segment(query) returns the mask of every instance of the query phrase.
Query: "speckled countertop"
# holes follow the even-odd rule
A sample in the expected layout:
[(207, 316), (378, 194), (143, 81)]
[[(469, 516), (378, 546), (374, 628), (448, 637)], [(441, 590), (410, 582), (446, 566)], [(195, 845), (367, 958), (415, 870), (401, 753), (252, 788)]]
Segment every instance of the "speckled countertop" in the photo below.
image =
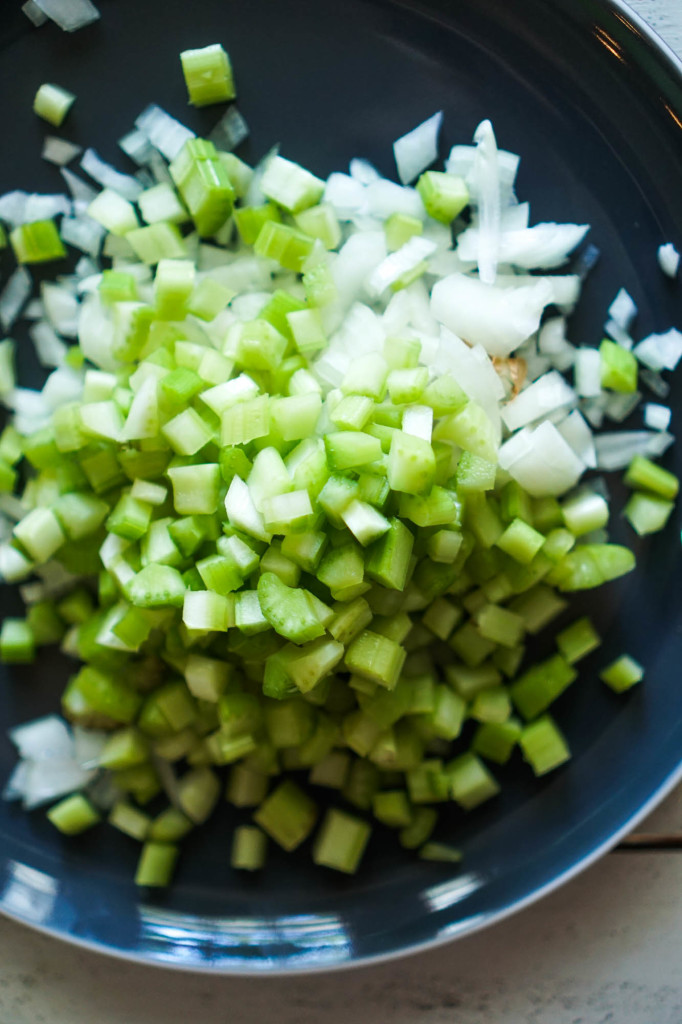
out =
[[(634, 851), (612, 853), (556, 893), (493, 928), (428, 953), (348, 973), (265, 980), (196, 976), (131, 965), (74, 948), (0, 917), (0, 1024), (255, 1024), (314, 1024), (437, 1024), (682, 1024), (682, 849), (663, 852)], [(631, 4), (678, 53), (682, 53), (682, 0), (631, 0)], [(662, 833), (682, 830), (682, 790), (676, 790), (639, 830)]]

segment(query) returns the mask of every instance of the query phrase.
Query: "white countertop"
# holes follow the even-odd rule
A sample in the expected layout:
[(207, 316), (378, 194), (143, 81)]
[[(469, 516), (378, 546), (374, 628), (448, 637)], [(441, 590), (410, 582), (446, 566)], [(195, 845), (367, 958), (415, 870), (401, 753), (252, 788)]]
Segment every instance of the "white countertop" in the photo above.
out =
[[(682, 1024), (682, 851), (612, 853), (556, 893), (491, 929), (428, 953), (348, 973), (260, 981), (187, 975), (132, 965), (73, 948), (0, 917), (0, 1024), (263, 1024), (389, 1024)], [(631, 0), (632, 7), (682, 54), (682, 0)], [(641, 827), (641, 831), (682, 831), (682, 792), (680, 788)]]

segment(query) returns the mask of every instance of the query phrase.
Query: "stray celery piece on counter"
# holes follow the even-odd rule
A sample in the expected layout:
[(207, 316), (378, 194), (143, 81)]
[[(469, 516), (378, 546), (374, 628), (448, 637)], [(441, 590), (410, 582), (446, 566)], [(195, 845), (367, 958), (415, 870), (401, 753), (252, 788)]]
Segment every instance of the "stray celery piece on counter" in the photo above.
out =
[(371, 826), (366, 822), (346, 812), (330, 807), (321, 825), (314, 843), (312, 855), (315, 863), (327, 867), (349, 874), (356, 873), (371, 834)]
[(602, 681), (616, 693), (623, 693), (641, 681), (644, 675), (644, 669), (635, 659), (628, 655), (622, 655), (603, 669), (599, 674)]
[(101, 819), (98, 811), (83, 794), (75, 794), (66, 798), (50, 808), (47, 813), (47, 817), (58, 830), (67, 835), (79, 834), (98, 823)]
[(39, 88), (34, 98), (33, 109), (36, 114), (56, 127), (62, 124), (76, 98), (74, 94), (60, 86), (44, 82)]
[(191, 49), (181, 52), (180, 57), (182, 69), (189, 96), (190, 103), (198, 107), (227, 101), (236, 98), (236, 93), (232, 69), (228, 55), (220, 44), (216, 43), (199, 49)]

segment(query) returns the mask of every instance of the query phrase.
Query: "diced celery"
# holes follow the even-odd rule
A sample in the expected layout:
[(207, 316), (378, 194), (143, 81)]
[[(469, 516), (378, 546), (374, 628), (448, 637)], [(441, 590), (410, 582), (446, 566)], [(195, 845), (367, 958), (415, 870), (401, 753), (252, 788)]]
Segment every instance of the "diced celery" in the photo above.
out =
[(625, 484), (632, 488), (651, 492), (666, 500), (671, 501), (676, 498), (679, 490), (679, 482), (676, 476), (642, 456), (634, 457), (627, 470), (624, 479)]
[(69, 835), (79, 834), (96, 824), (100, 821), (100, 815), (87, 798), (81, 794), (75, 794), (66, 798), (55, 805), (47, 812), (47, 817), (56, 828), (63, 833)]
[(235, 829), (233, 837), (230, 864), (234, 869), (252, 871), (261, 869), (265, 863), (267, 840), (265, 834), (257, 827), (242, 825)]
[(644, 675), (644, 669), (635, 659), (628, 655), (621, 655), (599, 673), (600, 677), (614, 692), (619, 693), (627, 691), (634, 685), (641, 681)]
[(270, 837), (287, 851), (291, 851), (300, 845), (313, 830), (317, 816), (316, 804), (294, 783), (287, 780), (279, 785), (262, 803), (254, 815), (254, 820)]
[(522, 731), (519, 742), (524, 758), (530, 764), (536, 776), (541, 776), (565, 763), (570, 757), (570, 751), (564, 738), (550, 715), (545, 715), (525, 727)]
[(184, 50), (180, 55), (181, 64), (190, 102), (195, 106), (203, 106), (235, 99), (236, 93), (231, 64), (227, 54), (221, 45), (216, 43), (199, 49)]
[(469, 194), (466, 184), (462, 178), (442, 172), (426, 171), (419, 178), (416, 185), (416, 189), (421, 197), (428, 214), (435, 219), (446, 224), (451, 223), (469, 203)]

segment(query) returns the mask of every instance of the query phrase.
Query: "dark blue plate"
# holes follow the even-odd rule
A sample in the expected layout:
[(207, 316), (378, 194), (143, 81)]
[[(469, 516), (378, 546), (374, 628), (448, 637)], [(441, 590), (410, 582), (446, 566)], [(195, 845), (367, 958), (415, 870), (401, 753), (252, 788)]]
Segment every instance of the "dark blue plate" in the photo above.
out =
[[(37, 31), (8, 3), (0, 14), (0, 79), (5, 135), (0, 157), (0, 189), (61, 190), (57, 172), (38, 158), (45, 127), (29, 112), (37, 84), (55, 80), (79, 95), (64, 134), (95, 146), (104, 157), (126, 165), (115, 144), (147, 102), (157, 102), (201, 132), (214, 123), (217, 111), (188, 109), (177, 53), (220, 40), (232, 54), (240, 90), (240, 106), (253, 131), (243, 155), (256, 160), (277, 140), (285, 154), (324, 176), (361, 154), (392, 175), (391, 141), (440, 107), (446, 112), (442, 148), (469, 139), (481, 118), (493, 118), (500, 144), (522, 154), (518, 194), (531, 200), (533, 218), (588, 222), (603, 258), (589, 279), (570, 334), (578, 342), (597, 343), (606, 307), (622, 284), (639, 303), (639, 334), (682, 322), (680, 286), (664, 279), (655, 262), (656, 246), (667, 240), (682, 242), (682, 78), (680, 64), (623, 5), (593, 0), (343, 0), (156, 0), (100, 0), (101, 22), (70, 37), (49, 24)], [(304, 853), (290, 858), (273, 850), (267, 870), (258, 878), (236, 876), (228, 866), (229, 821), (222, 815), (190, 841), (171, 891), (154, 898), (139, 897), (131, 883), (138, 846), (120, 834), (103, 827), (77, 841), (64, 841), (39, 812), (27, 815), (14, 805), (0, 804), (0, 910), (63, 938), (123, 956), (185, 968), (241, 973), (330, 968), (412, 950), (472, 931), (510, 913), (571, 876), (616, 842), (679, 778), (682, 738), (680, 545), (678, 516), (665, 532), (640, 548), (638, 572), (577, 605), (592, 612), (606, 640), (602, 651), (585, 661), (581, 677), (555, 708), (575, 755), (569, 766), (537, 784), (520, 763), (505, 771), (503, 795), (467, 817), (452, 810), (441, 836), (457, 842), (466, 855), (461, 872), (413, 860), (377, 833), (358, 878), (346, 879), (313, 867)], [(64, 660), (48, 653), (34, 667), (3, 673), (0, 726), (0, 777), (7, 778), (15, 758), (4, 728), (56, 708), (68, 669)], [(623, 700), (598, 682), (597, 668), (625, 649), (647, 666), (646, 682)], [(668, 463), (682, 471), (682, 449), (678, 446)], [(16, 608), (16, 597), (5, 592), (3, 614)], [(680, 408), (679, 382), (670, 400)]]

